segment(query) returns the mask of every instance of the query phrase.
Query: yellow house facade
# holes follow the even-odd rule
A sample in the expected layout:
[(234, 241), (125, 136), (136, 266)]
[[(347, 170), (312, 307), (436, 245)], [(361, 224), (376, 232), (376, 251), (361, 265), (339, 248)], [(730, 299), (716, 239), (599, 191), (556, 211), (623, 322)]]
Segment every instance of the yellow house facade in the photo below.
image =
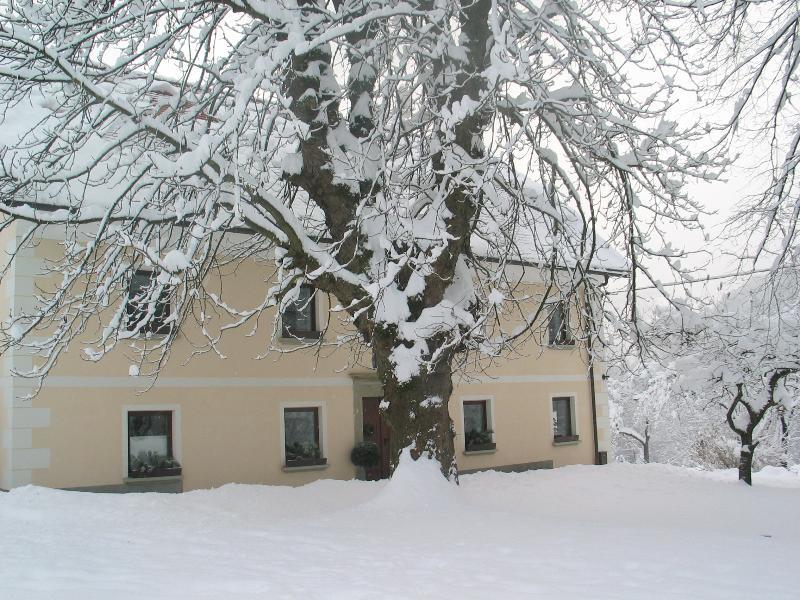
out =
[[(78, 343), (65, 354), (45, 380), (39, 393), (28, 399), (35, 382), (12, 373), (32, 367), (34, 358), (13, 348), (2, 355), (2, 410), (0, 416), (0, 489), (31, 485), (98, 491), (175, 491), (214, 487), (230, 482), (297, 486), (321, 478), (386, 477), (380, 465), (364, 471), (351, 463), (351, 450), (362, 440), (376, 441), (381, 452), (390, 434), (380, 419), (381, 385), (370, 366), (360, 364), (349, 347), (315, 349), (303, 348), (291, 336), (272, 339), (273, 350), (260, 359), (268, 333), (248, 337), (246, 329), (234, 331), (221, 340), (218, 353), (193, 354), (197, 331), (180, 331), (166, 364), (155, 381), (139, 375), (125, 349), (117, 349), (98, 362), (87, 360)], [(448, 407), (455, 423), (458, 467), (463, 472), (485, 469), (521, 470), (606, 461), (610, 450), (608, 403), (599, 367), (590, 371), (586, 354), (575, 345), (545, 342), (479, 371), (459, 375)], [(3, 319), (33, 305), (44, 258), (58, 251), (57, 240), (45, 240), (14, 258), (0, 283), (0, 313)], [(219, 281), (227, 299), (246, 298), (252, 281), (264, 282), (264, 266), (253, 260)], [(303, 316), (326, 341), (336, 341), (341, 326), (331, 320), (327, 298), (317, 294)], [(140, 451), (148, 456), (163, 455), (170, 459), (158, 468), (142, 471), (136, 457)], [(15, 250), (20, 233), (12, 226), (3, 233), (0, 243), (8, 256)], [(310, 440), (315, 454), (296, 457), (293, 451)], [(267, 314), (264, 327), (272, 323), (274, 315)]]

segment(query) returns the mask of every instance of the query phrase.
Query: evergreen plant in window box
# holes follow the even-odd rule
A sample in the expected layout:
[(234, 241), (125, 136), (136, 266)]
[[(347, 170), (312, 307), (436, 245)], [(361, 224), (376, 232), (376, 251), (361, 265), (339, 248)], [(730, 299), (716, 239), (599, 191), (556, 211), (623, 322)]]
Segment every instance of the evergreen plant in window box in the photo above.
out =
[(286, 468), (322, 465), (327, 464), (327, 458), (322, 458), (319, 446), (312, 444), (303, 444), (295, 441), (293, 444), (285, 446), (286, 458)]
[(133, 478), (164, 477), (181, 475), (182, 471), (181, 465), (174, 458), (153, 452), (141, 453), (137, 456), (129, 456), (129, 470), (128, 477)]
[(492, 431), (482, 431), (472, 430), (465, 433), (465, 451), (470, 452), (476, 452), (496, 449), (496, 444), (492, 440)]

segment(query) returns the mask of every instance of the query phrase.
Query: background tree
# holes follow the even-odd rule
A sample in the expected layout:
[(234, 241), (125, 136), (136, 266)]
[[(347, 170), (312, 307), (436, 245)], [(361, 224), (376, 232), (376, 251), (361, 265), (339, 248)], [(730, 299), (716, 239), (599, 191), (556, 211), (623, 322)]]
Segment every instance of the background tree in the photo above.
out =
[(640, 355), (629, 355), (611, 362), (608, 369), (609, 379), (607, 383), (612, 413), (612, 437), (615, 455), (620, 459), (635, 462), (656, 462), (708, 469), (729, 468), (738, 466), (738, 443), (725, 422), (725, 411), (701, 389), (683, 389), (675, 363), (682, 352), (673, 353), (670, 345), (656, 345), (654, 332), (673, 331), (674, 323), (666, 309), (661, 309), (648, 322), (653, 329), (642, 334), (648, 339), (647, 352)]
[[(157, 373), (183, 323), (194, 317), (213, 351), (222, 332), (257, 321), (268, 306), (287, 307), (305, 281), (339, 301), (334, 313), (353, 326), (352, 341), (370, 346), (387, 401), (395, 455), (405, 445), (438, 458), (446, 475), (455, 469), (449, 402), (453, 371), (469, 353), (494, 357), (531, 334), (561, 300), (577, 303), (578, 289), (584, 292), (579, 329), (586, 325), (585, 310), (600, 295), (588, 273), (594, 268), (616, 265), (597, 234), (601, 225), (626, 252), (634, 271), (675, 232), (670, 222), (695, 227), (697, 208), (680, 190), (685, 174), (706, 175), (706, 166), (686, 151), (692, 137), (665, 118), (670, 92), (652, 68), (652, 38), (602, 26), (599, 20), (619, 7), (607, 2), (566, 3), (488, 0), (391, 2), (384, 0), (139, 0), (100, 2), (21, 0), (0, 6), (0, 102), (7, 116), (2, 127), (20, 134), (3, 149), (0, 171), (0, 210), (6, 217), (2, 227), (27, 222), (22, 244), (34, 243), (45, 227), (64, 234), (64, 257), (50, 267), (62, 276), (34, 313), (11, 315), (5, 326), (5, 344), (22, 345), (44, 357), (31, 376), (47, 374), (63, 351), (101, 315), (108, 315), (88, 354), (95, 361), (148, 326), (160, 299), (169, 294), (173, 308), (171, 332), (161, 340), (134, 345), (152, 374)], [(275, 257), (275, 282), (251, 282), (263, 288), (263, 300), (255, 307), (233, 307), (204, 285), (219, 264), (263, 256), (268, 249)], [(152, 266), (159, 275), (136, 302), (149, 308), (134, 332), (124, 327), (131, 277), (143, 265)], [(544, 287), (533, 295), (506, 266), (520, 260), (535, 264)], [(213, 312), (227, 314), (227, 323), (209, 323)]]
[[(756, 449), (765, 440), (776, 448), (783, 448), (782, 435), (769, 427), (769, 420), (788, 410), (796, 403), (796, 396), (790, 392), (800, 368), (800, 310), (796, 288), (786, 286), (790, 278), (782, 277), (783, 287), (766, 285), (772, 278), (753, 278), (749, 284), (733, 291), (714, 305), (695, 312), (685, 308), (681, 311), (661, 311), (653, 324), (651, 337), (657, 339), (662, 357), (671, 356), (669, 367), (677, 378), (672, 394), (678, 398), (687, 394), (712, 401), (720, 409), (710, 413), (726, 423), (739, 440), (739, 479), (751, 485), (753, 465)], [(707, 447), (702, 451), (709, 452), (713, 448)]]

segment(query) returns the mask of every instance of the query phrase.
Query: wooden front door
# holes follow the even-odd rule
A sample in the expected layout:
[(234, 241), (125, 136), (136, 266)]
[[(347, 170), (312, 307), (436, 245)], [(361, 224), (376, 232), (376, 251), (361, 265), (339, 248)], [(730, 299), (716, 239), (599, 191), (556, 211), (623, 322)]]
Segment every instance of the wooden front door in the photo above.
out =
[(379, 407), (382, 397), (366, 397), (362, 399), (363, 405), (363, 440), (374, 442), (379, 446), (380, 460), (377, 466), (365, 470), (367, 480), (387, 479), (390, 475), (390, 429), (381, 416)]

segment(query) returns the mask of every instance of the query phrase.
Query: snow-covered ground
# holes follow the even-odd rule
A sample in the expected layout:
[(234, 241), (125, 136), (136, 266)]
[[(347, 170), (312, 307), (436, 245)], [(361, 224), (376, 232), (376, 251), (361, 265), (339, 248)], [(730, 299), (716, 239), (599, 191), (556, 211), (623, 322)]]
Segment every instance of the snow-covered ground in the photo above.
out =
[(800, 475), (775, 469), (757, 474), (752, 490), (735, 481), (734, 472), (708, 474), (658, 465), (638, 466), (617, 464), (601, 467), (582, 466), (517, 474), (484, 473), (465, 477), (457, 490), (425, 466), (402, 467), (390, 483), (322, 481), (300, 488), (234, 485), (177, 495), (139, 494), (113, 495), (65, 492), (27, 486), (0, 496), (0, 599), (239, 598), (440, 598), (477, 599), (530, 598), (622, 599), (800, 598)]

